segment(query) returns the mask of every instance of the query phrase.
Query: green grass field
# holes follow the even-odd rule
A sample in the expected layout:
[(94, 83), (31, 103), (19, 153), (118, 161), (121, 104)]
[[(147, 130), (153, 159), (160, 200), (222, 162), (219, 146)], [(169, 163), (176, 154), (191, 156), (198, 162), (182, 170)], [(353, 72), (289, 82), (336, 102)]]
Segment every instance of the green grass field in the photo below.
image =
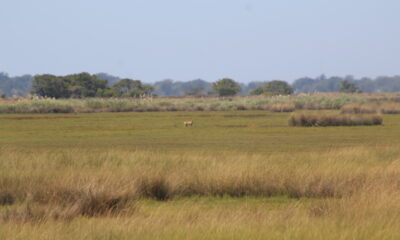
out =
[[(384, 126), (340, 127), (312, 128), (295, 128), (288, 126), (289, 113), (274, 113), (263, 111), (231, 111), (229, 112), (175, 112), (75, 114), (18, 115), (10, 114), (0, 115), (0, 142), (3, 146), (8, 145), (16, 147), (52, 150), (72, 148), (99, 150), (118, 149), (128, 150), (185, 151), (202, 151), (213, 152), (236, 151), (244, 153), (302, 152), (334, 149), (342, 147), (363, 146), (386, 146), (395, 144), (399, 137), (400, 124), (398, 115), (385, 115)], [(191, 127), (185, 128), (182, 123), (186, 120), (193, 120), (195, 124)]]
[[(290, 113), (274, 113), (266, 111), (225, 111), (215, 112), (201, 111), (195, 112), (92, 113), (86, 114), (0, 114), (0, 239), (234, 239), (400, 239), (400, 217), (400, 115), (383, 115), (383, 126), (331, 127), (291, 127), (287, 124)], [(183, 127), (183, 121), (194, 120), (194, 127)]]

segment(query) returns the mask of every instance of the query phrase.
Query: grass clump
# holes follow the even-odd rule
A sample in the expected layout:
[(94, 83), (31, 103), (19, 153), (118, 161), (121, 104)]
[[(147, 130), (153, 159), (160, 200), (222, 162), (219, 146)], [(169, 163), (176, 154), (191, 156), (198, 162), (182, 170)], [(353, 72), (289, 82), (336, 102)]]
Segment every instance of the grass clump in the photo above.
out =
[(0, 192), (0, 206), (8, 205), (12, 205), (15, 201), (15, 197), (12, 193), (5, 191), (7, 192)]
[(377, 102), (373, 103), (354, 103), (343, 105), (341, 109), (341, 113), (360, 114), (382, 113), (383, 114), (399, 114), (400, 112), (400, 103), (396, 102)]
[(354, 103), (350, 103), (352, 104), (347, 104), (342, 106), (341, 111), (341, 113), (346, 114), (369, 114), (378, 113), (379, 111), (378, 105), (376, 104), (366, 104)]
[(146, 198), (151, 198), (159, 201), (163, 201), (167, 200), (170, 196), (170, 188), (164, 178), (144, 178), (139, 180), (137, 186), (137, 190), (138, 196)]
[(360, 126), (364, 125), (367, 126), (376, 125), (380, 125), (384, 122), (381, 116), (376, 114), (347, 114), (325, 113), (294, 113), (289, 118), (289, 126), (315, 127), (336, 126)]
[(98, 190), (103, 187), (98, 185), (98, 189), (91, 189), (81, 190), (76, 196), (72, 197), (59, 191), (52, 191), (53, 189), (49, 189), (49, 195), (43, 195), (41, 199), (38, 199), (32, 196), (25, 197), (23, 205), (16, 204), (13, 202), (9, 203), (10, 207), (5, 210), (0, 212), (0, 219), (4, 222), (44, 222), (50, 220), (71, 220), (81, 216), (90, 218), (97, 217), (105, 217), (120, 216), (133, 211), (132, 204), (134, 201), (132, 194), (116, 194), (110, 189)]
[(400, 103), (396, 102), (386, 102), (381, 104), (380, 109), (381, 113), (386, 114), (400, 114)]

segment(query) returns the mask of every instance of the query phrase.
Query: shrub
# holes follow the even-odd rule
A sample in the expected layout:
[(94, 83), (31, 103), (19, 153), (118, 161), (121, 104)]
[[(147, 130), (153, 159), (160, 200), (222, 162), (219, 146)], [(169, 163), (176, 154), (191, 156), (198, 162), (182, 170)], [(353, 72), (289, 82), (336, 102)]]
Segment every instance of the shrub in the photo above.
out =
[(376, 114), (372, 115), (367, 115), (359, 114), (355, 115), (347, 114), (326, 114), (318, 113), (320, 114), (312, 113), (295, 113), (290, 116), (289, 121), (289, 126), (301, 126), (305, 127), (320, 126), (344, 126), (375, 125), (380, 125), (384, 122), (381, 116)]
[(278, 80), (273, 80), (275, 81), (268, 82), (263, 85), (263, 86), (256, 88), (251, 91), (250, 90), (250, 95), (260, 95), (262, 94), (271, 96), (276, 95), (288, 95), (293, 94), (294, 90), (287, 82)]
[(213, 83), (213, 88), (216, 93), (220, 96), (232, 96), (238, 94), (241, 90), (241, 88), (239, 84), (233, 80), (229, 78), (225, 78)]

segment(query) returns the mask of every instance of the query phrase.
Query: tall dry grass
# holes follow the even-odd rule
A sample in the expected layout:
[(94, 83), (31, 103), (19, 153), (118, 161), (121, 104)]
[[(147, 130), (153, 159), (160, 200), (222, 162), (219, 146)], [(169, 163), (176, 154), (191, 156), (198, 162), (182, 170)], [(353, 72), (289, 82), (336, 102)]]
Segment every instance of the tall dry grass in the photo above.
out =
[(396, 102), (377, 102), (373, 103), (365, 103), (361, 104), (359, 103), (347, 104), (343, 106), (342, 105), (341, 112), (344, 113), (358, 114), (371, 113), (394, 114), (399, 114), (400, 112), (400, 103)]
[(306, 112), (308, 113), (301, 112), (303, 113), (295, 113), (290, 116), (288, 121), (290, 126), (313, 127), (339, 126), (363, 126), (380, 125), (384, 122), (381, 116), (376, 114), (348, 114), (326, 113), (314, 113)]
[(86, 150), (60, 151), (21, 151), (5, 147), (1, 149), (0, 192), (12, 196), (13, 200), (0, 208), (0, 238), (5, 239), (191, 239), (225, 239), (229, 238), (256, 239), (398, 239), (400, 223), (400, 152), (396, 145), (384, 147), (363, 147), (308, 153), (263, 155), (236, 153), (209, 154), (205, 153), (190, 153), (178, 154), (161, 152), (121, 151), (94, 152)]
[[(171, 200), (182, 197), (204, 196), (225, 197), (262, 197), (285, 196), (296, 199), (305, 198), (343, 198), (350, 197), (366, 188), (372, 187), (400, 187), (399, 173), (400, 169), (398, 162), (400, 154), (396, 148), (374, 149), (360, 148), (321, 153), (285, 154), (277, 154), (269, 156), (226, 153), (217, 155), (211, 154), (174, 154), (170, 153), (113, 151), (100, 153), (87, 151), (35, 152), (17, 153), (10, 149), (3, 148), (1, 155), (0, 193), (3, 198), (0, 202), (9, 209), (1, 214), (4, 222), (40, 219), (69, 219), (80, 216), (118, 216), (129, 212), (134, 203), (142, 199), (153, 199), (159, 201)], [(382, 154), (389, 157), (383, 163), (381, 158)], [(382, 153), (377, 156), (376, 151)]]

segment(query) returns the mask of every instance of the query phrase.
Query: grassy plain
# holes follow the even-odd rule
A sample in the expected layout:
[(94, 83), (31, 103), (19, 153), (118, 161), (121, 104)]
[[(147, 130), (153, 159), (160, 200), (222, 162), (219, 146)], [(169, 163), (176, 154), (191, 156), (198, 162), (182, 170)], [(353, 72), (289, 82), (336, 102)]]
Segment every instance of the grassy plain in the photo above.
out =
[[(319, 127), (305, 128), (288, 126), (289, 113), (274, 113), (266, 111), (201, 111), (195, 112), (96, 113), (84, 114), (0, 114), (0, 239), (234, 239), (400, 239), (400, 217), (400, 115), (384, 115), (382, 126), (332, 127)], [(182, 121), (194, 120), (194, 127), (185, 128)]]

